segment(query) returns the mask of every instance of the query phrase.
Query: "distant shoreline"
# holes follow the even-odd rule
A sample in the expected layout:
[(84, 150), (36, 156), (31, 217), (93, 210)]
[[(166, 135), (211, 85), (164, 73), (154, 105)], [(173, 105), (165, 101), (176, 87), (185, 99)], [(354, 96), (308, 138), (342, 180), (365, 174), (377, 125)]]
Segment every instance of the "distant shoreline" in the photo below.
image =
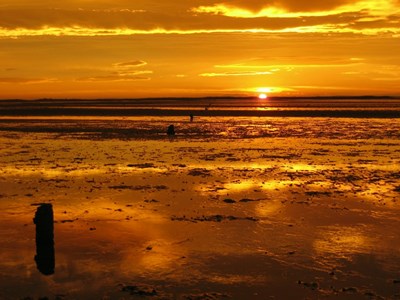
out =
[[(44, 103), (49, 102), (69, 101), (74, 102), (101, 102), (114, 101), (118, 102), (158, 101), (164, 102), (165, 101), (200, 101), (205, 100), (209, 101), (230, 100), (260, 100), (255, 96), (207, 96), (203, 97), (156, 97), (118, 98), (48, 98), (26, 99), (21, 99), (17, 98), (13, 99), (0, 99), (0, 104), (6, 102), (40, 102)], [(385, 95), (381, 96), (377, 95), (363, 95), (359, 96), (272, 96), (268, 97), (268, 100), (276, 101), (283, 100), (294, 100), (292, 101), (301, 100), (377, 100), (381, 99), (388, 100), (400, 100), (400, 96), (391, 96)]]
[(344, 118), (400, 118), (400, 98), (369, 96), (345, 98), (339, 97), (290, 98), (284, 97), (262, 100), (253, 97), (249, 98), (225, 98), (161, 98), (130, 99), (108, 100), (104, 99), (90, 100), (63, 100), (45, 99), (32, 101), (26, 100), (18, 100), (0, 101), (0, 117), (59, 116), (168, 116), (187, 116), (191, 115), (215, 117), (219, 116), (246, 117), (250, 116), (261, 117), (321, 117)]
[(194, 116), (213, 117), (248, 117), (252, 116), (257, 117), (320, 117), (343, 118), (400, 118), (400, 110), (269, 110), (265, 111), (255, 110), (208, 110), (156, 109), (104, 109), (94, 108), (90, 109), (84, 108), (39, 108), (35, 109), (20, 109), (0, 110), (0, 116), (6, 117), (29, 116), (92, 116), (145, 116), (188, 116), (192, 113)]

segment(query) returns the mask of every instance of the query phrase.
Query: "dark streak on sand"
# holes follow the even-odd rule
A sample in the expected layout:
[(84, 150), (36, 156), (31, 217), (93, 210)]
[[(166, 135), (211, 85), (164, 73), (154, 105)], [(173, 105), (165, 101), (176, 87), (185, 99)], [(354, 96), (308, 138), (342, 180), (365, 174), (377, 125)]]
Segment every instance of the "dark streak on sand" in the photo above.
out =
[(254, 221), (254, 222), (258, 221), (258, 219), (253, 217), (240, 217), (234, 216), (228, 215), (230, 216), (218, 215), (212, 215), (208, 216), (195, 217), (191, 217), (181, 216), (183, 217), (172, 216), (171, 219), (173, 221), (180, 221), (195, 222), (193, 223), (200, 222), (219, 222), (227, 220), (229, 221), (240, 220)]

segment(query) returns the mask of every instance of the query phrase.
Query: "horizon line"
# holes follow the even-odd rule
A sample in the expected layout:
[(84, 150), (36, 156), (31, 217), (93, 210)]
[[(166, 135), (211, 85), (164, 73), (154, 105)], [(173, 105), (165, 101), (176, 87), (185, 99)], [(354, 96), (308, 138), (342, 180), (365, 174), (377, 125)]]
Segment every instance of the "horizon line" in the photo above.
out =
[[(145, 100), (190, 100), (188, 101), (200, 100), (259, 100), (258, 96), (212, 96), (190, 97), (138, 97), (104, 98), (59, 98), (47, 97), (31, 99), (12, 98), (6, 99), (0, 99), (0, 102), (13, 102), (22, 101), (20, 102), (31, 101), (37, 102), (44, 101), (122, 101)], [(343, 99), (365, 100), (372, 99), (394, 99), (392, 100), (400, 99), (400, 95), (358, 95), (360, 96), (352, 95), (326, 95), (324, 96), (268, 96), (268, 98), (262, 100), (298, 100), (311, 99), (319, 100), (317, 99), (325, 100), (334, 99), (338, 100)]]

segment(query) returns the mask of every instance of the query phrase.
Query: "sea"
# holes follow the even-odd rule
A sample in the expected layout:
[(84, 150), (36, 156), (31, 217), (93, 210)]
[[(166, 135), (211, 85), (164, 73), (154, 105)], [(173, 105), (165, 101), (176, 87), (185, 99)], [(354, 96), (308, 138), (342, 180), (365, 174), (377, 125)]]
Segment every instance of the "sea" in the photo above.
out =
[[(289, 135), (317, 137), (322, 135), (328, 137), (335, 134), (336, 130), (329, 130), (329, 124), (336, 124), (344, 137), (357, 137), (361, 134), (373, 138), (397, 136), (398, 131), (396, 119), (400, 118), (400, 98), (384, 97), (361, 97), (345, 98), (341, 97), (331, 98), (322, 97), (314, 98), (274, 98), (268, 99), (244, 98), (208, 98), (198, 98), (122, 99), (84, 100), (68, 99), (64, 100), (46, 99), (30, 101), (14, 100), (0, 101), (0, 132), (30, 132), (55, 133), (85, 138), (124, 138), (131, 139), (140, 138), (155, 139), (164, 137), (168, 126), (174, 125), (177, 138), (197, 138), (234, 139), (264, 137), (283, 137)], [(377, 126), (383, 126), (387, 123), (393, 124), (380, 132), (373, 130), (363, 133), (359, 130), (350, 130), (353, 125), (347, 129), (349, 119), (358, 119), (356, 126), (364, 127), (371, 123), (377, 122)]]
[(314, 98), (269, 98), (125, 99), (76, 100), (72, 99), (0, 100), (0, 299), (199, 299), (400, 299), (400, 99), (388, 97), (318, 97)]

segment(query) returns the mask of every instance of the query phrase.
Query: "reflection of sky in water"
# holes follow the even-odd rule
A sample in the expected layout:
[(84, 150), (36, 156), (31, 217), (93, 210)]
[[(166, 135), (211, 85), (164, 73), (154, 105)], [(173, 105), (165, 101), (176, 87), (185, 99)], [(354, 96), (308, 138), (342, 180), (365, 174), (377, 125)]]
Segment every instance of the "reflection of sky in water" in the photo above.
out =
[(224, 184), (224, 188), (229, 190), (230, 191), (235, 192), (239, 192), (247, 190), (258, 186), (255, 182), (249, 181), (242, 181), (240, 182), (234, 183), (230, 183)]
[(15, 135), (21, 130), (25, 132), (40, 130), (37, 134), (43, 137), (61, 137), (107, 139), (111, 138), (134, 139), (159, 139), (165, 136), (166, 128), (169, 124), (174, 124), (178, 139), (195, 138), (208, 138), (218, 140), (264, 137), (271, 138), (307, 138), (342, 140), (379, 139), (386, 139), (399, 140), (400, 124), (389, 119), (362, 119), (340, 118), (326, 118), (320, 117), (311, 119), (307, 118), (277, 117), (243, 117), (221, 116), (217, 117), (195, 116), (195, 120), (192, 124), (187, 116), (158, 116), (154, 117), (148, 116), (122, 117), (72, 117), (46, 118), (42, 117), (28, 118), (5, 118), (0, 123), (0, 129)]
[(316, 239), (313, 243), (313, 247), (316, 252), (320, 255), (329, 254), (333, 254), (339, 256), (346, 256), (357, 253), (367, 253), (371, 250), (372, 246), (372, 239), (366, 236), (362, 229), (358, 227), (346, 227), (332, 226), (334, 227), (325, 228), (319, 231), (320, 238)]
[(294, 184), (300, 184), (301, 182), (302, 181), (292, 180), (269, 180), (263, 181), (257, 180), (259, 181), (243, 181), (235, 183), (230, 183), (224, 184), (224, 188), (235, 193), (248, 190), (256, 188), (259, 188), (265, 190), (273, 190), (283, 188), (290, 186)]
[(279, 210), (283, 209), (281, 201), (277, 201), (271, 200), (272, 201), (268, 201), (257, 204), (256, 209), (256, 213), (261, 217), (274, 217)]
[(281, 167), (284, 169), (290, 171), (315, 171), (315, 172), (323, 170), (332, 168), (331, 166), (317, 165), (303, 164), (299, 163), (295, 163), (293, 164), (285, 164)]
[[(291, 289), (304, 298), (309, 291), (298, 285), (299, 279), (330, 283), (331, 275), (319, 272), (318, 266), (325, 263), (341, 268), (343, 259), (350, 262), (360, 255), (383, 261), (379, 277), (385, 288), (391, 290), (390, 279), (396, 278), (399, 266), (398, 213), (398, 181), (399, 143), (395, 140), (360, 140), (367, 145), (355, 145), (361, 141), (342, 139), (333, 141), (328, 138), (272, 138), (213, 141), (179, 139), (173, 140), (77, 140), (70, 138), (55, 140), (45, 138), (39, 134), (20, 133), (21, 139), (0, 137), (0, 207), (2, 214), (0, 225), (0, 280), (0, 291), (23, 282), (30, 293), (16, 297), (36, 296), (35, 288), (43, 295), (69, 292), (84, 297), (86, 284), (94, 295), (104, 296), (105, 290), (116, 291), (109, 297), (120, 298), (128, 295), (119, 294), (117, 286), (138, 281), (150, 284), (158, 281), (162, 287), (176, 286), (183, 282), (185, 291), (197, 291), (200, 283), (207, 287), (206, 291), (229, 292), (235, 286), (268, 295), (264, 287), (276, 286), (278, 290)], [(31, 203), (49, 202), (53, 204), (55, 219), (56, 274), (47, 278), (39, 277), (33, 259), (35, 248), (35, 230), (31, 219), (36, 209)], [(366, 279), (366, 270), (358, 270), (356, 275), (343, 274), (337, 287), (358, 285), (352, 276)], [(375, 280), (366, 283), (371, 289), (387, 297)], [(344, 125), (334, 121), (330, 128), (346, 135), (352, 133), (342, 132)], [(276, 119), (273, 127), (288, 130), (289, 125), (280, 127)], [(376, 128), (384, 128), (385, 120), (378, 120)], [(288, 274), (289, 280), (284, 279), (274, 274)], [(300, 129), (301, 122), (295, 120), (294, 128)], [(318, 129), (322, 120), (312, 120)], [(352, 122), (343, 121), (351, 129)], [(321, 296), (317, 289), (312, 296)], [(254, 260), (248, 270), (249, 258)], [(216, 214), (223, 218), (216, 222)], [(235, 201), (223, 202), (228, 198)]]

